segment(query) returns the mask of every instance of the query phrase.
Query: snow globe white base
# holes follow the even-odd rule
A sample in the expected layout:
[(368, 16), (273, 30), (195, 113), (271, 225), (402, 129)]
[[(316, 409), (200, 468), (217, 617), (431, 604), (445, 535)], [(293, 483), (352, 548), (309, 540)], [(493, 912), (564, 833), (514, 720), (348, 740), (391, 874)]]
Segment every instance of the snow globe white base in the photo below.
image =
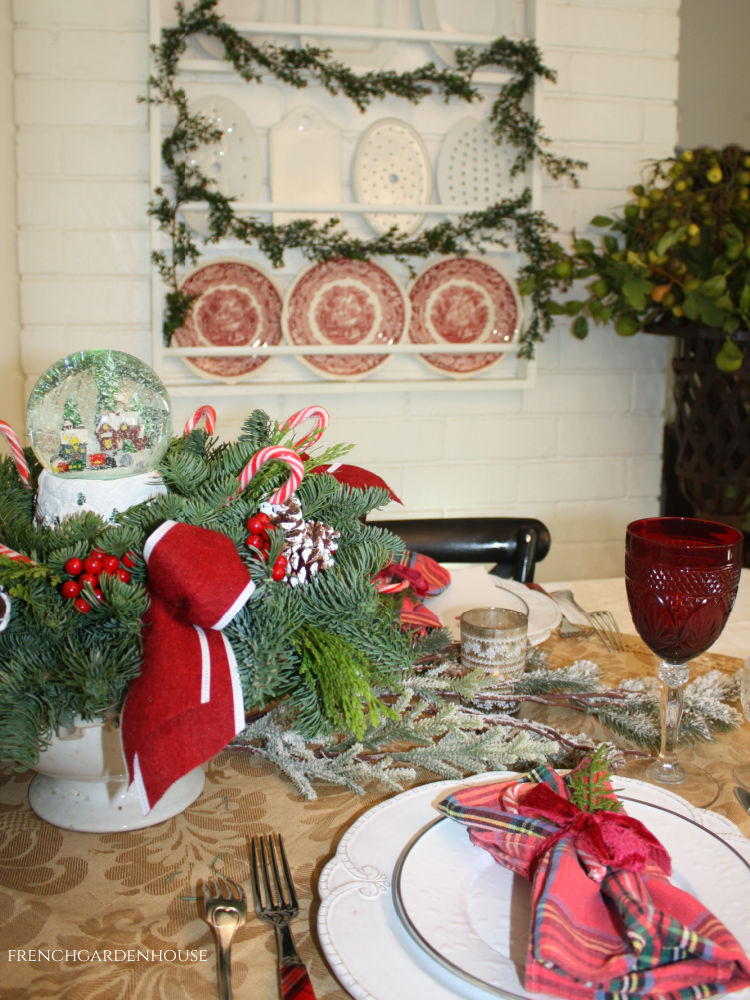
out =
[(108, 723), (98, 720), (82, 721), (76, 720), (70, 729), (62, 730), (40, 754), (36, 769), (38, 773), (31, 783), (29, 797), (30, 806), (40, 818), (63, 829), (86, 832), (115, 832), (133, 830), (155, 825), (180, 813), (196, 800), (204, 787), (205, 775), (202, 767), (195, 768), (176, 781), (148, 813), (144, 814), (135, 787), (128, 787), (128, 775), (121, 747), (119, 731)]

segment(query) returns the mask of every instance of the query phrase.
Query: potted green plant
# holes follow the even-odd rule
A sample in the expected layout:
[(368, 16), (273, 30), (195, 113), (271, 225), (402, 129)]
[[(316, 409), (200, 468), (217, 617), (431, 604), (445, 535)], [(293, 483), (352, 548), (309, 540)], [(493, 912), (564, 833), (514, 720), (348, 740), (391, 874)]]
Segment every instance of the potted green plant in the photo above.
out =
[(648, 163), (620, 213), (592, 218), (591, 225), (603, 231), (600, 241), (575, 236), (569, 253), (562, 251), (540, 282), (554, 281), (560, 290), (573, 293), (567, 301), (552, 303), (551, 313), (571, 316), (573, 336), (584, 340), (592, 324), (611, 324), (618, 335), (629, 337), (641, 332), (674, 336), (673, 363), (676, 413), (673, 426), (676, 476), (683, 494), (696, 514), (719, 517), (743, 527), (747, 517), (746, 498), (750, 496), (750, 397), (750, 313), (750, 153), (733, 144), (721, 150), (704, 147)]

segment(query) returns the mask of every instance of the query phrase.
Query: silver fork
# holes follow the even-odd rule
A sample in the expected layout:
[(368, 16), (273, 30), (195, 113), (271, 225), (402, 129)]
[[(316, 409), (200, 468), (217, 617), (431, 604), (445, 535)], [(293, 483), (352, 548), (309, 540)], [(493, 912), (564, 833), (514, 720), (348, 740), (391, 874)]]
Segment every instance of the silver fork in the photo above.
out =
[(202, 884), (205, 919), (214, 931), (218, 947), (218, 975), (221, 1000), (232, 1000), (231, 975), (231, 943), (236, 930), (246, 922), (247, 910), (246, 897), (243, 889), (231, 880), (223, 876), (217, 877)]
[(612, 651), (624, 651), (624, 643), (622, 635), (613, 614), (608, 611), (602, 611), (586, 612), (576, 601), (571, 590), (551, 591), (547, 594), (564, 610), (566, 606), (573, 609), (583, 616), (590, 626), (602, 641), (606, 648)]
[[(315, 994), (306, 969), (296, 950), (289, 925), (298, 913), (299, 907), (281, 836), (277, 834), (278, 854), (283, 874), (283, 885), (273, 836), (253, 838), (251, 842), (251, 879), (255, 912), (259, 918), (272, 924), (275, 930), (277, 945), (281, 996), (283, 1000), (315, 1000)], [(259, 869), (259, 858), (262, 871), (262, 883)]]

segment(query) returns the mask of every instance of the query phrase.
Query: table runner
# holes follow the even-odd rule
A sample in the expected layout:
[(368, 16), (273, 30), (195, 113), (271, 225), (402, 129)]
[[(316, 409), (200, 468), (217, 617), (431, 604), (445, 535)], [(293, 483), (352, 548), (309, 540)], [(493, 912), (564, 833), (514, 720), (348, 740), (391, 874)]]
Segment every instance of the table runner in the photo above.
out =
[[(391, 794), (375, 786), (362, 798), (341, 788), (319, 785), (317, 801), (306, 802), (270, 764), (241, 751), (225, 751), (208, 766), (206, 787), (196, 803), (179, 816), (151, 828), (119, 834), (87, 834), (64, 831), (43, 822), (28, 807), (28, 786), (33, 775), (0, 770), (0, 995), (8, 1000), (89, 1000), (93, 998), (154, 1000), (187, 995), (193, 1000), (215, 1000), (217, 994), (214, 940), (201, 916), (197, 885), (213, 868), (247, 884), (249, 876), (248, 837), (279, 830), (283, 833), (302, 909), (293, 926), (299, 950), (308, 967), (319, 1000), (345, 1000), (348, 996), (327, 968), (316, 940), (317, 881), (322, 867), (330, 859), (342, 834), (360, 814)], [(274, 936), (268, 927), (251, 917), (235, 938), (233, 961), (236, 995), (266, 1000), (278, 1000)], [(733, 800), (731, 767), (750, 758), (750, 725), (684, 751), (684, 756), (712, 769), (723, 786), (715, 810), (733, 820), (750, 837), (750, 819)], [(592, 637), (564, 639), (554, 634), (544, 645), (553, 665), (564, 665), (580, 657), (600, 662), (611, 683), (620, 677), (654, 673), (655, 659), (637, 638), (626, 637), (626, 654), (607, 653)], [(523, 713), (570, 729), (605, 735), (598, 723), (578, 713), (532, 705)], [(740, 661), (707, 653), (697, 661), (692, 676), (714, 667), (733, 673)]]

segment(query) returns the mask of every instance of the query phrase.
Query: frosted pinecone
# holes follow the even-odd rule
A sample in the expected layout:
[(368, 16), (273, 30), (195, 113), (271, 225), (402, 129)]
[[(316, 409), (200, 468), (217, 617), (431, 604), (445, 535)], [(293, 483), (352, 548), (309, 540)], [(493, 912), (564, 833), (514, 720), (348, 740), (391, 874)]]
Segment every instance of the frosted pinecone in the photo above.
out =
[(319, 521), (312, 520), (305, 522), (299, 501), (293, 495), (285, 504), (275, 505), (264, 503), (260, 508), (270, 517), (271, 527), (283, 529), (285, 537), (281, 553), (287, 560), (286, 580), (293, 586), (303, 584), (316, 575), (319, 570), (328, 568), (334, 561), (333, 553), (337, 550), (340, 533), (331, 526)]

